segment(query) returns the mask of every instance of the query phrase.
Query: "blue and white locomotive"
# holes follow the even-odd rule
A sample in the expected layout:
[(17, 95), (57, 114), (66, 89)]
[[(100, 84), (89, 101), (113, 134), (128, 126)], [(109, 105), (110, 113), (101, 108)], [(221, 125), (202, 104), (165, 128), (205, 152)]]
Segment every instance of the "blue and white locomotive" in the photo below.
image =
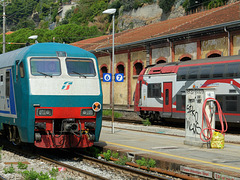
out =
[(97, 59), (93, 54), (77, 47), (65, 44), (51, 43), (39, 43), (0, 55), (0, 131), (7, 136), (9, 140), (16, 144), (22, 143), (29, 143), (33, 144), (37, 147), (44, 148), (83, 148), (92, 146), (94, 141), (98, 141), (100, 134), (102, 122), (102, 91)]

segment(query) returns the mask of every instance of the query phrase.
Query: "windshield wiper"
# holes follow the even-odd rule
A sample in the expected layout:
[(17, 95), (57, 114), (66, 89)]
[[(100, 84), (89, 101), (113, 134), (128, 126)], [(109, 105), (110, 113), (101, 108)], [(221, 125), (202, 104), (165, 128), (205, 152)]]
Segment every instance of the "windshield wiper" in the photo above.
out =
[(52, 78), (52, 75), (47, 74), (39, 71), (36, 71), (39, 73), (43, 75), (48, 76)]
[(83, 74), (78, 72), (72, 71), (74, 74), (77, 74), (81, 76), (82, 77), (86, 78), (86, 75)]

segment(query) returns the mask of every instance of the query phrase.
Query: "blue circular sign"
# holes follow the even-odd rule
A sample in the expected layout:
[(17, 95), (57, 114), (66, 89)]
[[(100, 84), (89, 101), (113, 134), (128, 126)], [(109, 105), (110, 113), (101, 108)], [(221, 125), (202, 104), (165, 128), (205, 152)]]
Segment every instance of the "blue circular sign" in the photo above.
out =
[(112, 77), (111, 73), (103, 73), (103, 82), (111, 82), (112, 81)]

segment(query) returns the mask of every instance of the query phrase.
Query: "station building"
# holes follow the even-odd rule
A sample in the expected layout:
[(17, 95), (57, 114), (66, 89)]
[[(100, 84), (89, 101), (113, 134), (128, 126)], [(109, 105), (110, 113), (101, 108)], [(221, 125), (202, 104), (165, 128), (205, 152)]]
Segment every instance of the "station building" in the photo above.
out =
[[(223, 56), (231, 56), (239, 54), (240, 46), (240, 1), (234, 3), (189, 15), (167, 20), (137, 28), (124, 31), (119, 33), (115, 33), (114, 44), (115, 44), (114, 73), (124, 73), (124, 82), (114, 82), (114, 105), (123, 108), (132, 108), (134, 104), (133, 98), (138, 75), (145, 66), (158, 63), (183, 61), (201, 59)], [(71, 44), (89, 51), (95, 54), (98, 59), (101, 77), (103, 73), (112, 73), (112, 35), (105, 35), (100, 37), (88, 39), (73, 43)], [(103, 94), (103, 105), (107, 107), (111, 102), (112, 92), (111, 87), (111, 83), (107, 82), (102, 82)]]

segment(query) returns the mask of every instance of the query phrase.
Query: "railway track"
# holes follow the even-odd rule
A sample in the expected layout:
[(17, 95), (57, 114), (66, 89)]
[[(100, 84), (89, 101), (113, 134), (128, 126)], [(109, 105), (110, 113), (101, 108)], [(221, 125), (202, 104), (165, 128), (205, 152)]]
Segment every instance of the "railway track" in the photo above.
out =
[[(66, 171), (70, 172), (75, 175), (73, 176), (80, 177), (83, 179), (99, 179), (103, 180), (108, 179), (166, 179), (174, 179), (174, 176), (164, 175), (160, 175), (156, 173), (152, 173), (138, 169), (128, 167), (119, 165), (109, 162), (101, 160), (84, 155), (79, 152), (73, 152), (73, 150), (59, 150), (61, 149), (55, 150), (42, 150), (36, 149), (34, 153), (27, 149), (22, 150), (11, 145), (7, 147), (5, 144), (4, 149), (9, 151), (15, 154), (22, 156), (36, 159), (52, 166), (64, 168)], [(83, 169), (78, 167), (79, 163), (84, 163), (88, 166), (93, 166), (94, 169), (99, 169), (104, 172), (101, 174), (97, 174), (88, 170)], [(104, 174), (110, 172), (112, 177), (108, 177)], [(6, 180), (4, 178), (0, 176), (0, 179)], [(67, 159), (67, 162), (62, 162), (65, 160)]]
[[(153, 126), (169, 128), (175, 128), (181, 130), (185, 130), (185, 122), (184, 120), (168, 119), (167, 120), (159, 122), (156, 122), (150, 126)], [(143, 121), (145, 120), (141, 120), (126, 118), (116, 118), (115, 117), (114, 122), (126, 123), (131, 124), (142, 124), (143, 126)], [(228, 123), (228, 128), (227, 133), (230, 134), (240, 134), (239, 130), (240, 128), (240, 123)], [(221, 124), (218, 122), (216, 122), (215, 127), (216, 125), (216, 129), (221, 129)], [(103, 120), (106, 121), (112, 121), (111, 117), (103, 117)]]
[[(122, 166), (112, 163), (94, 158), (90, 157), (78, 152), (74, 152), (71, 150), (59, 150), (58, 156), (62, 156), (60, 157), (64, 158), (76, 159), (74, 160), (77, 164), (80, 161), (84, 163), (99, 169), (101, 170), (105, 170), (111, 173), (113, 177), (119, 177), (123, 179), (162, 179), (166, 180), (169, 179), (173, 179), (172, 177), (170, 178), (165, 176), (159, 175), (158, 175), (137, 169)], [(59, 162), (59, 160), (55, 161), (56, 155), (54, 158), (50, 158), (45, 156), (40, 155), (39, 157), (45, 161), (51, 162), (67, 169), (75, 172), (81, 174), (84, 178), (85, 179), (93, 178), (94, 179), (115, 179), (113, 178), (109, 178), (103, 175), (100, 175), (92, 173), (68, 164), (66, 163)]]

